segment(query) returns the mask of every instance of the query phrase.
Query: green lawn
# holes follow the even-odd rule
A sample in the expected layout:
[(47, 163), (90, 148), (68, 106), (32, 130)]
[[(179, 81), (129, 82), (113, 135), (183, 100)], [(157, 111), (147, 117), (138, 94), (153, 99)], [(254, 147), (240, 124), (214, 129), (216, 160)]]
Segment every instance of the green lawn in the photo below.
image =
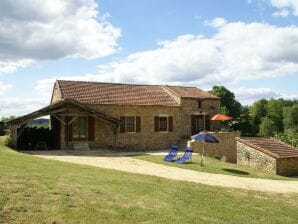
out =
[(193, 155), (192, 162), (188, 162), (185, 164), (178, 164), (174, 162), (167, 162), (163, 161), (164, 156), (154, 155), (144, 155), (140, 156), (135, 156), (134, 158), (171, 166), (198, 171), (213, 173), (232, 175), (244, 177), (260, 178), (267, 179), (272, 179), (291, 180), (298, 181), (298, 177), (285, 177), (271, 174), (262, 172), (245, 166), (240, 166), (236, 164), (228, 163), (214, 158), (208, 157), (204, 157), (204, 167), (200, 166), (201, 159), (201, 155)]
[(54, 161), (38, 158), (13, 151), (5, 147), (0, 142), (0, 223), (52, 223), (166, 223), (288, 223), (295, 223), (298, 219), (298, 195), (267, 194), (257, 192), (222, 188), (169, 180), (150, 176), (138, 175), (92, 167)]

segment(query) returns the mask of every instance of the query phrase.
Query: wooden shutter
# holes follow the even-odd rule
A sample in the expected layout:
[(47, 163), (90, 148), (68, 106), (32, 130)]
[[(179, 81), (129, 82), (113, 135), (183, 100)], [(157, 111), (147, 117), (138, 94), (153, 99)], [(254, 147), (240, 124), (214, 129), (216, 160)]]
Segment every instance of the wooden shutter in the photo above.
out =
[(206, 115), (205, 118), (205, 129), (208, 131), (210, 131), (210, 120), (209, 115)]
[(168, 118), (168, 123), (169, 127), (168, 125), (168, 131), (171, 132), (173, 131), (173, 118), (174, 117), (170, 116)]
[(138, 134), (141, 130), (141, 118), (142, 117), (138, 116), (136, 118), (136, 131)]
[(120, 116), (120, 133), (125, 133), (125, 116)]
[(197, 130), (196, 132), (196, 116), (195, 115), (191, 115), (191, 133), (192, 135), (196, 134)]
[(94, 117), (88, 116), (88, 141), (95, 141), (95, 121)]
[(155, 132), (159, 132), (159, 118), (160, 117), (156, 116), (154, 118), (154, 130)]
[(70, 125), (67, 124), (71, 121), (72, 117), (70, 116), (66, 116), (65, 119), (66, 126), (65, 127), (65, 140), (68, 141), (72, 141), (72, 124), (68, 124)]

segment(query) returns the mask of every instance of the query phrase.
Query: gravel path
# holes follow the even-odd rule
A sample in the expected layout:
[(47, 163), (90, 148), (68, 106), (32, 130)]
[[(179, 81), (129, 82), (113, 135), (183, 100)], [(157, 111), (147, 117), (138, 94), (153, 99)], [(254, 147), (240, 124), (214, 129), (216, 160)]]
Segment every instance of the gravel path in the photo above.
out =
[(156, 176), (179, 181), (189, 181), (208, 185), (251, 190), (267, 192), (284, 193), (298, 193), (298, 181), (292, 181), (274, 180), (250, 178), (241, 177), (219, 174), (215, 174), (196, 171), (167, 166), (146, 161), (140, 160), (125, 156), (98, 155), (94, 154), (70, 155), (66, 153), (31, 152), (32, 155), (44, 158), (79, 164), (88, 165), (104, 168), (117, 170), (126, 172), (142, 174)]

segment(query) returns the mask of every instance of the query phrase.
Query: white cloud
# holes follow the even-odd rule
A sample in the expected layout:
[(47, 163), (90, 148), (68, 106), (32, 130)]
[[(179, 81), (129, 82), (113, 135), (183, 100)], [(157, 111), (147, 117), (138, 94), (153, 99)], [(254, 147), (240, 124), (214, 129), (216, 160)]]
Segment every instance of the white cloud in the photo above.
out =
[(298, 0), (270, 0), (271, 5), (279, 10), (272, 15), (276, 16), (278, 15), (284, 17), (285, 17), (289, 15), (289, 11), (291, 11), (291, 12), (294, 16), (298, 16)]
[(294, 26), (284, 27), (279, 27), (262, 23), (253, 23), (234, 22), (228, 23), (217, 29), (217, 31), (212, 37), (205, 37), (201, 35), (185, 35), (177, 37), (175, 40), (171, 40), (160, 42), (157, 48), (153, 50), (139, 52), (131, 54), (121, 60), (117, 60), (111, 63), (99, 66), (99, 71), (94, 75), (89, 74), (83, 78), (87, 79), (101, 81), (147, 83), (161, 83), (210, 86), (216, 84), (221, 84), (246, 80), (257, 79), (266, 77), (270, 78), (274, 77), (283, 76), (294, 73), (298, 73), (298, 27)]
[(10, 84), (4, 84), (4, 83), (0, 81), (0, 95), (1, 95), (5, 92), (12, 88), (12, 85)]
[(25, 98), (17, 97), (13, 98), (7, 97), (9, 98), (0, 98), (0, 102), (1, 108), (0, 113), (0, 117), (5, 116), (12, 116), (10, 115), (20, 116), (25, 114), (30, 113), (41, 108), (42, 107), (47, 106), (49, 101), (48, 98), (45, 102), (45, 99), (41, 98)]
[(281, 98), (288, 99), (298, 99), (298, 92), (294, 93), (283, 92), (277, 91), (271, 88), (265, 88), (267, 87), (261, 88), (256, 88), (238, 87), (240, 88), (235, 88), (230, 91), (234, 92), (236, 99), (240, 101), (243, 105), (249, 105), (253, 103), (255, 101), (261, 99)]
[(283, 18), (288, 16), (289, 15), (289, 11), (285, 9), (282, 10), (278, 11), (277, 11), (272, 14), (274, 17), (283, 17)]
[(206, 26), (210, 26), (216, 28), (218, 28), (224, 26), (227, 22), (224, 18), (218, 17), (219, 18), (214, 18), (214, 19), (210, 21), (210, 20), (205, 21), (204, 23)]
[(67, 1), (61, 0), (46, 0), (42, 1), (34, 0), (26, 0), (28, 1), (18, 0), (13, 1), (7, 0), (1, 0), (0, 5), (0, 72), (8, 72), (15, 71), (16, 68), (31, 64), (24, 64), (24, 61), (30, 61), (48, 59), (58, 59), (68, 57), (94, 58), (106, 56), (112, 54), (118, 49), (117, 40), (121, 35), (121, 31), (117, 28), (107, 21), (108, 14), (99, 17), (98, 6), (94, 0), (71, 0)]
[(277, 98), (282, 97), (282, 94), (270, 88), (254, 88), (241, 87), (233, 89), (232, 90), (234, 93), (237, 100), (238, 100), (245, 105), (248, 105), (255, 101), (260, 99), (264, 99)]
[[(98, 72), (81, 76), (65, 77), (61, 76), (55, 78), (62, 79), (83, 80), (113, 82), (144, 83), (152, 84), (161, 83), (198, 86), (202, 88), (208, 88), (213, 85), (223, 85), (237, 82), (243, 80), (257, 79), (266, 77), (271, 78), (281, 76), (285, 76), (289, 74), (298, 73), (298, 27), (294, 26), (284, 27), (279, 27), (262, 23), (253, 23), (234, 22), (228, 23), (217, 29), (217, 31), (212, 37), (205, 37), (201, 35), (186, 35), (180, 36), (173, 40), (159, 42), (157, 48), (152, 50), (133, 53), (122, 59), (98, 67)], [(52, 83), (47, 87), (50, 92), (54, 79), (39, 82), (38, 86), (45, 88), (45, 83)]]

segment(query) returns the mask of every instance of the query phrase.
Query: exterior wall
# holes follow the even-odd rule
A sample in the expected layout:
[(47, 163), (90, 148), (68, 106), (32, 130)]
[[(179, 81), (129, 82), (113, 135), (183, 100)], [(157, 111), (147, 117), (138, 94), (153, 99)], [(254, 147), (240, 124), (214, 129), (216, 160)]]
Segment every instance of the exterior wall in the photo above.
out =
[(277, 172), (277, 161), (276, 159), (257, 150), (240, 142), (237, 141), (237, 164), (240, 165), (245, 165), (254, 168), (259, 169), (263, 171), (275, 174), (279, 174)]
[[(181, 105), (184, 111), (188, 111), (186, 112), (191, 115), (209, 115), (209, 119), (210, 118), (216, 114), (219, 113), (220, 105), (220, 100), (218, 99), (209, 99), (201, 100), (201, 108), (198, 108), (198, 100), (192, 99), (182, 99), (181, 101)], [(216, 130), (220, 128), (220, 122), (216, 121), (212, 121), (210, 124), (210, 130)], [(189, 122), (189, 129), (191, 128), (190, 125), (191, 125)]]
[[(204, 146), (204, 155), (206, 155), (212, 157), (219, 158), (222, 160), (233, 163), (236, 163), (237, 159), (237, 153), (236, 142), (235, 137), (239, 137), (239, 133), (235, 132), (227, 132), (225, 133), (212, 133), (212, 135), (218, 139), (219, 143), (215, 144), (209, 143), (205, 143)], [(195, 141), (197, 142), (190, 142), (190, 146), (192, 147), (195, 152), (202, 153), (203, 146), (203, 142), (199, 142)]]
[[(141, 116), (141, 131), (138, 133), (120, 133), (120, 129), (118, 127), (116, 134), (116, 139), (111, 127), (105, 122), (100, 120), (96, 120), (95, 127), (95, 142), (90, 144), (94, 148), (105, 148), (110, 147), (129, 150), (155, 150), (166, 149), (172, 144), (179, 143), (181, 139), (188, 137), (189, 138), (191, 134), (191, 115), (204, 113), (212, 116), (218, 112), (217, 108), (219, 108), (219, 100), (210, 100), (211, 102), (206, 101), (204, 108), (198, 109), (196, 100), (191, 99), (183, 101), (182, 107), (145, 106), (106, 105), (88, 105), (95, 109), (116, 118), (120, 118), (120, 116)], [(154, 132), (154, 116), (165, 115), (173, 117), (173, 132)], [(215, 108), (210, 109), (210, 105), (215, 105)]]
[(276, 173), (279, 175), (290, 176), (298, 176), (298, 157), (293, 157), (291, 158), (283, 158), (277, 159), (277, 169)]
[(52, 94), (51, 103), (53, 103), (62, 99), (62, 95), (61, 90), (59, 87), (57, 82), (55, 82)]

